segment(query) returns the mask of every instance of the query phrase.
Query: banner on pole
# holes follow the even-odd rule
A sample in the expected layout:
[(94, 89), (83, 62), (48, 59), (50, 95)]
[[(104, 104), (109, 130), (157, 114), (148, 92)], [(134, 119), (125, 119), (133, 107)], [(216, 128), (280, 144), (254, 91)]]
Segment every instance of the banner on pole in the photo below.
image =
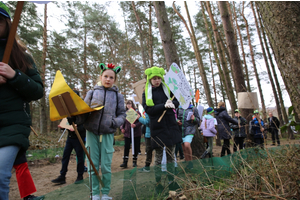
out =
[(185, 76), (179, 67), (176, 63), (172, 63), (169, 70), (165, 76), (164, 78), (166, 83), (176, 98), (179, 102), (183, 109), (187, 109), (188, 108), (191, 101), (194, 97), (192, 89), (189, 84)]

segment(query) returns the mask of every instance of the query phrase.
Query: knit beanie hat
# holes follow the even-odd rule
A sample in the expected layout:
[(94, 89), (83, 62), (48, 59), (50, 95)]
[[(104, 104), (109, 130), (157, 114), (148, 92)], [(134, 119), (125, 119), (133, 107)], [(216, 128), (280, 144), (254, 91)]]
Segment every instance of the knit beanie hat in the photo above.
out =
[(0, 14), (10, 19), (11, 19), (10, 12), (9, 8), (1, 1), (0, 4)]
[(159, 67), (154, 66), (145, 70), (145, 74), (147, 75), (147, 81), (145, 87), (145, 91), (146, 105), (149, 106), (154, 106), (153, 100), (152, 97), (152, 86), (150, 80), (154, 77), (156, 76), (161, 78), (162, 80), (162, 87), (166, 96), (170, 99), (170, 90), (169, 88), (164, 81), (164, 77), (165, 71), (163, 68), (159, 68)]
[(210, 108), (207, 108), (206, 112), (207, 110), (207, 114), (210, 114), (214, 112), (214, 109), (212, 107), (208, 107)]

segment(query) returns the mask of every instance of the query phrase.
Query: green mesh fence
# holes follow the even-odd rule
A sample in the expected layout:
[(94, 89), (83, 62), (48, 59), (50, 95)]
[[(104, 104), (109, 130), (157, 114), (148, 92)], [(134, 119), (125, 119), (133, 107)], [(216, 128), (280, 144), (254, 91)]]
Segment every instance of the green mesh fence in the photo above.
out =
[[(141, 172), (139, 167), (129, 170), (125, 170), (120, 172), (112, 173), (112, 179), (110, 195), (114, 200), (130, 200), (137, 199), (141, 200), (152, 199), (162, 199), (168, 195), (168, 191), (177, 189), (179, 187), (183, 187), (187, 182), (192, 183), (194, 182), (202, 184), (202, 186), (221, 181), (225, 178), (229, 178), (236, 173), (236, 169), (246, 166), (245, 162), (250, 163), (258, 158), (267, 158), (268, 154), (267, 151), (257, 148), (248, 148), (227, 156), (208, 158), (200, 160), (194, 160), (192, 169), (187, 169), (188, 163), (183, 162), (173, 163), (166, 168), (170, 169), (174, 169), (171, 175), (168, 171), (161, 171), (164, 167), (160, 166), (156, 167), (152, 166), (149, 172)], [(82, 184), (71, 184), (67, 186), (51, 192), (45, 195), (45, 200), (52, 199), (58, 200), (75, 199), (80, 200), (89, 199), (90, 195), (89, 182), (89, 178), (86, 178)], [(269, 148), (268, 151), (272, 156), (283, 155), (288, 146), (299, 148), (299, 145), (284, 145), (277, 147)], [(159, 171), (160, 177), (160, 184), (157, 184), (157, 177), (155, 176)]]

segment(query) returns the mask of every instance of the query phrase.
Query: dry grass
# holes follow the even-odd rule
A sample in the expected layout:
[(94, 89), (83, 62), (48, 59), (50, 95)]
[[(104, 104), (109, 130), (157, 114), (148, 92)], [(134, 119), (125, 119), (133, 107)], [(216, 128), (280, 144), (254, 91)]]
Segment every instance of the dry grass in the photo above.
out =
[(233, 171), (227, 178), (219, 178), (218, 181), (213, 181), (212, 178), (206, 179), (201, 178), (196, 174), (186, 173), (184, 178), (175, 177), (182, 189), (171, 197), (171, 195), (166, 199), (183, 199), (184, 195), (188, 199), (300, 199), (300, 149), (299, 145), (288, 145), (274, 151), (267, 150), (259, 151), (259, 149), (253, 149), (261, 156), (252, 157), (256, 159), (249, 159), (245, 160), (240, 156), (237, 158), (238, 162), (235, 160), (231, 160)]

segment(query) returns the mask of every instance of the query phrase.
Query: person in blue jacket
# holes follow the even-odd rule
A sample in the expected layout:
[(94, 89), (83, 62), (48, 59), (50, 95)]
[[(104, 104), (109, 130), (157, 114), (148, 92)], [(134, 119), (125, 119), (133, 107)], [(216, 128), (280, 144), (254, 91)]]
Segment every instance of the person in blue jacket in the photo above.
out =
[(257, 146), (263, 148), (264, 142), (264, 137), (263, 133), (265, 126), (264, 128), (264, 123), (262, 119), (261, 120), (259, 112), (260, 111), (256, 110), (254, 112), (254, 118), (250, 123), (250, 133), (254, 136), (254, 140), (255, 146)]
[(151, 141), (150, 124), (150, 119), (147, 113), (145, 113), (145, 118), (142, 117), (142, 115), (139, 119), (140, 123), (141, 123), (146, 126), (145, 138), (146, 152), (146, 158), (145, 165), (140, 171), (146, 172), (150, 172), (150, 165), (152, 161), (152, 152), (153, 150), (151, 146)]

